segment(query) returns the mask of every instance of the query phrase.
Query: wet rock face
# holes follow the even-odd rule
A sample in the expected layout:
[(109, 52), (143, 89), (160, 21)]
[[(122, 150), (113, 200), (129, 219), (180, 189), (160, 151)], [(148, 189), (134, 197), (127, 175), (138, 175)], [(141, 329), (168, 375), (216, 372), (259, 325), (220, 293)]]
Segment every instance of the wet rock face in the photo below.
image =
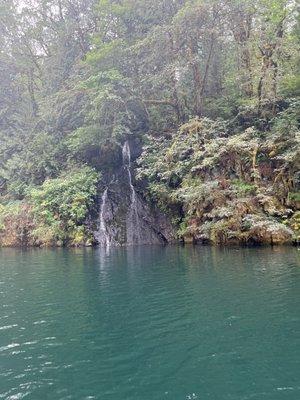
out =
[(132, 215), (130, 211), (131, 203), (131, 195), (130, 188), (124, 182), (118, 179), (110, 185), (107, 194), (106, 203), (103, 217), (105, 221), (106, 234), (108, 238), (108, 243), (103, 234), (103, 230), (100, 226), (100, 217), (99, 215), (98, 228), (94, 233), (95, 241), (102, 245), (120, 245), (151, 244), (163, 244), (175, 241), (175, 233), (174, 229), (166, 217), (158, 210), (148, 204), (139, 193), (136, 193), (136, 214), (133, 222), (131, 221)]
[(134, 181), (134, 176), (132, 170), (132, 155), (137, 156), (139, 152), (138, 143), (132, 152), (133, 143), (125, 142), (122, 151), (123, 159), (122, 164), (112, 177), (105, 179), (108, 183), (106, 187), (103, 187), (99, 198), (99, 209), (97, 225), (97, 229), (94, 233), (95, 240), (98, 244), (106, 246), (113, 245), (159, 244), (169, 243), (175, 241), (175, 231), (168, 219), (156, 208), (147, 202), (139, 192)]
[[(137, 195), (137, 225), (131, 225), (127, 223), (127, 244), (165, 244), (174, 241), (175, 234), (172, 227), (170, 223), (164, 215), (158, 210), (148, 205), (143, 198)], [(135, 235), (135, 231), (139, 231), (137, 235)]]

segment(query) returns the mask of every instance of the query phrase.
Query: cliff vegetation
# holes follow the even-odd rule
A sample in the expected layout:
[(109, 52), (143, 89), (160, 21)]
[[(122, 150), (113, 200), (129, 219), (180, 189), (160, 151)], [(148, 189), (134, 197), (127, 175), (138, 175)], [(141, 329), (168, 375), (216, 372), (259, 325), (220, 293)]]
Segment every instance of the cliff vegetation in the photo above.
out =
[[(300, 31), (299, 4), (292, 0), (12, 0), (0, 0), (0, 246), (91, 245), (101, 242), (102, 231), (107, 229), (102, 204), (105, 194), (111, 198), (106, 214), (113, 225), (111, 243), (126, 242), (126, 229), (117, 226), (126, 222), (132, 213), (139, 228), (149, 225), (152, 231), (148, 238), (161, 237), (163, 241), (176, 240), (219, 244), (298, 243), (300, 239)], [(172, 224), (173, 234), (168, 226), (168, 236), (160, 231), (159, 223), (167, 226), (161, 215)], [(124, 143), (130, 143), (130, 160), (124, 160)], [(136, 208), (125, 216), (129, 205)]]

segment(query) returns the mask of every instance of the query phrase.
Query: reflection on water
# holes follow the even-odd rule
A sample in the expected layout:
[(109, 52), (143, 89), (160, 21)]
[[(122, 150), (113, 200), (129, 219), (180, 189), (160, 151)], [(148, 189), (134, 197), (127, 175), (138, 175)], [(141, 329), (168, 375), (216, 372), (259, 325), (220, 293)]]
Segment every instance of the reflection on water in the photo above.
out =
[(250, 399), (300, 399), (300, 281), (299, 250), (290, 247), (267, 248), (219, 248), (184, 246), (133, 246), (126, 248), (94, 249), (20, 250), (4, 249), (0, 251), (0, 399), (120, 399), (124, 400), (195, 399), (233, 400)]

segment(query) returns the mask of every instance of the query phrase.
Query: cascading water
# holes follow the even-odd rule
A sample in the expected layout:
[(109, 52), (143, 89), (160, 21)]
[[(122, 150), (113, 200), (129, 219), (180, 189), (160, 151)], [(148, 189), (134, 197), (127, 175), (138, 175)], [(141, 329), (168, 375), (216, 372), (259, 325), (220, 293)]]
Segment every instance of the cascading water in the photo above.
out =
[(134, 178), (132, 174), (131, 153), (131, 149), (127, 140), (122, 147), (122, 163), (112, 174), (105, 174), (106, 185), (99, 199), (99, 210), (97, 224), (97, 229), (93, 232), (95, 240), (105, 251), (100, 253), (106, 255), (112, 246), (125, 244), (132, 245), (137, 244), (166, 243), (169, 239), (173, 240), (173, 232), (172, 227), (161, 213), (153, 207), (149, 206), (143, 197), (139, 195), (134, 186)]
[(130, 207), (128, 215), (126, 224), (127, 238), (127, 244), (135, 244), (140, 243), (140, 226), (138, 212), (138, 208), (136, 192), (134, 187), (132, 183), (132, 177), (130, 169), (131, 163), (131, 158), (130, 147), (128, 141), (126, 141), (123, 146), (122, 152), (123, 160), (123, 166), (127, 171), (128, 175), (128, 179), (131, 192), (131, 196)]
[(108, 188), (106, 188), (103, 193), (102, 195), (102, 199), (100, 211), (100, 218), (99, 237), (99, 242), (102, 246), (109, 247), (110, 245), (110, 239), (107, 230), (105, 218), (105, 214), (108, 196)]

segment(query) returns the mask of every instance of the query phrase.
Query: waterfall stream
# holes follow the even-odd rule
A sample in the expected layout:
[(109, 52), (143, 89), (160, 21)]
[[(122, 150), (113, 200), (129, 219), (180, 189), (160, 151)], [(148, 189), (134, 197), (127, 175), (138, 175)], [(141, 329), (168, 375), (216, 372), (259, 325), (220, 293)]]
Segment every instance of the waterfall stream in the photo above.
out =
[(106, 247), (110, 247), (110, 239), (108, 234), (106, 225), (105, 216), (106, 207), (108, 196), (108, 186), (104, 191), (102, 195), (102, 199), (100, 211), (100, 225), (99, 234), (100, 244)]
[(130, 169), (131, 165), (131, 156), (130, 147), (128, 141), (126, 141), (123, 146), (122, 152), (123, 162), (123, 167), (127, 170), (128, 176), (128, 180), (131, 192), (131, 198), (129, 211), (127, 219), (126, 227), (127, 233), (127, 244), (133, 244), (140, 243), (140, 228), (138, 212), (138, 208), (136, 192), (134, 187), (132, 183), (132, 177)]
[(119, 150), (122, 153), (121, 162), (114, 171), (108, 171), (105, 175), (103, 181), (106, 183), (100, 195), (96, 229), (93, 233), (96, 242), (105, 249), (110, 249), (113, 245), (157, 244), (164, 243), (173, 240), (173, 229), (163, 214), (147, 203), (145, 199), (136, 191), (133, 169), (130, 142), (126, 141)]

